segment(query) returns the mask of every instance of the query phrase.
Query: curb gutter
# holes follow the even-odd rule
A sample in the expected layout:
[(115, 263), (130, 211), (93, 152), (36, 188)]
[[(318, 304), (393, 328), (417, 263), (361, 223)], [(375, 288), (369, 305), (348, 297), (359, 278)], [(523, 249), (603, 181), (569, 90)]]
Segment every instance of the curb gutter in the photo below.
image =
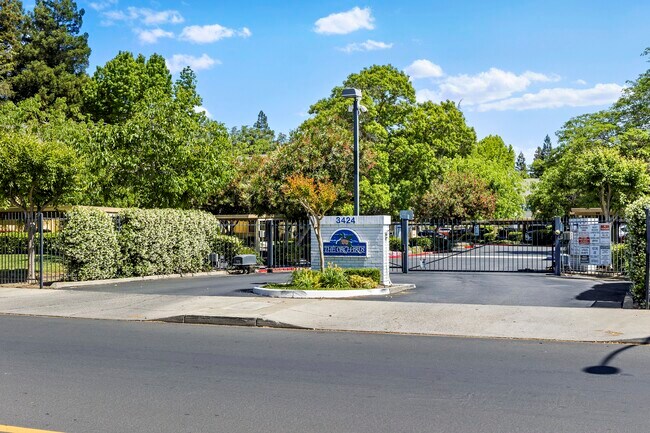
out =
[(229, 326), (262, 327), (309, 330), (313, 330), (314, 328), (305, 327), (294, 325), (287, 323), (264, 319), (256, 317), (239, 317), (217, 316), (187, 315), (180, 315), (166, 318), (154, 319), (149, 321), (158, 322), (192, 324), (222, 325)]

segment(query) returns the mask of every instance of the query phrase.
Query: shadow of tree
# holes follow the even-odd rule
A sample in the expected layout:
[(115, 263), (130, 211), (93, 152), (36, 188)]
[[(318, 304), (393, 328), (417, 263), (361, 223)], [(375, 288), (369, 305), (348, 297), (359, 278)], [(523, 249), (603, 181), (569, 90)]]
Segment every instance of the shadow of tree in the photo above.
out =
[(582, 371), (589, 374), (600, 375), (611, 375), (616, 374), (620, 372), (619, 368), (608, 365), (607, 364), (613, 360), (617, 356), (621, 353), (625, 351), (641, 345), (646, 345), (650, 344), (650, 337), (648, 337), (641, 342), (637, 344), (631, 344), (620, 348), (614, 351), (608, 355), (603, 359), (599, 365), (585, 367)]
[(622, 305), (626, 293), (629, 289), (631, 283), (627, 282), (610, 282), (606, 283), (601, 283), (593, 285), (592, 288), (579, 294), (574, 298), (577, 300), (594, 301), (594, 303), (601, 302), (616, 302)]

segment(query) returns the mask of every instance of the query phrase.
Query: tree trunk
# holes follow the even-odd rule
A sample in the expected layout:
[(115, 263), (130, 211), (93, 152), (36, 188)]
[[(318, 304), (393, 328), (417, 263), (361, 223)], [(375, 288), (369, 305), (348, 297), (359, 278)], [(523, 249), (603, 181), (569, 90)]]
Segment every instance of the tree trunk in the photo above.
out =
[(36, 224), (34, 216), (34, 212), (26, 212), (26, 220), (27, 240), (28, 258), (27, 281), (32, 282), (36, 280), (35, 269), (35, 257), (36, 255), (35, 242)]
[(319, 261), (321, 273), (325, 268), (324, 249), (323, 244), (320, 223), (321, 222), (319, 219), (310, 217), (313, 227), (314, 225), (314, 230), (317, 240), (319, 251)]

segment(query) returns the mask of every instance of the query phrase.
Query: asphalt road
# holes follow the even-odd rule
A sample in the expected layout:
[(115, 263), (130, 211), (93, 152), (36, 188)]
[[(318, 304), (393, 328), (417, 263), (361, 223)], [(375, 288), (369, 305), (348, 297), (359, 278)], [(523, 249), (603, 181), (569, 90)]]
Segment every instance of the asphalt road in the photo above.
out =
[[(628, 286), (626, 282), (585, 278), (556, 277), (544, 274), (512, 273), (423, 272), (411, 272), (407, 274), (391, 274), (391, 278), (394, 283), (412, 283), (416, 285), (416, 289), (389, 296), (362, 298), (368, 300), (410, 302), (426, 302), (495, 305), (512, 305), (566, 307), (609, 307), (620, 308)], [(86, 286), (70, 289), (118, 293), (159, 294), (163, 295), (244, 296), (255, 296), (251, 291), (254, 286), (272, 282), (287, 282), (290, 276), (289, 272), (271, 274), (231, 275), (142, 281), (93, 286)]]
[(374, 432), (647, 432), (647, 403), (650, 399), (649, 347), (514, 341), (239, 328), (152, 323), (138, 323), (0, 316), (0, 424), (76, 433), (153, 432)]

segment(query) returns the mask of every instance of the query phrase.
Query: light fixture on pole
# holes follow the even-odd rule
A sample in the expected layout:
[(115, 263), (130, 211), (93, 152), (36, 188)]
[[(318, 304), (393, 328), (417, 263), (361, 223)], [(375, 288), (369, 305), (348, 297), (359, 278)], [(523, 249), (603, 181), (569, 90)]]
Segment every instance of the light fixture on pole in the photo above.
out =
[(360, 214), (359, 199), (359, 110), (366, 113), (367, 109), (359, 103), (362, 95), (361, 90), (354, 88), (344, 88), (341, 95), (346, 98), (354, 98), (353, 104), (350, 108), (353, 113), (354, 125), (354, 215), (357, 216)]

